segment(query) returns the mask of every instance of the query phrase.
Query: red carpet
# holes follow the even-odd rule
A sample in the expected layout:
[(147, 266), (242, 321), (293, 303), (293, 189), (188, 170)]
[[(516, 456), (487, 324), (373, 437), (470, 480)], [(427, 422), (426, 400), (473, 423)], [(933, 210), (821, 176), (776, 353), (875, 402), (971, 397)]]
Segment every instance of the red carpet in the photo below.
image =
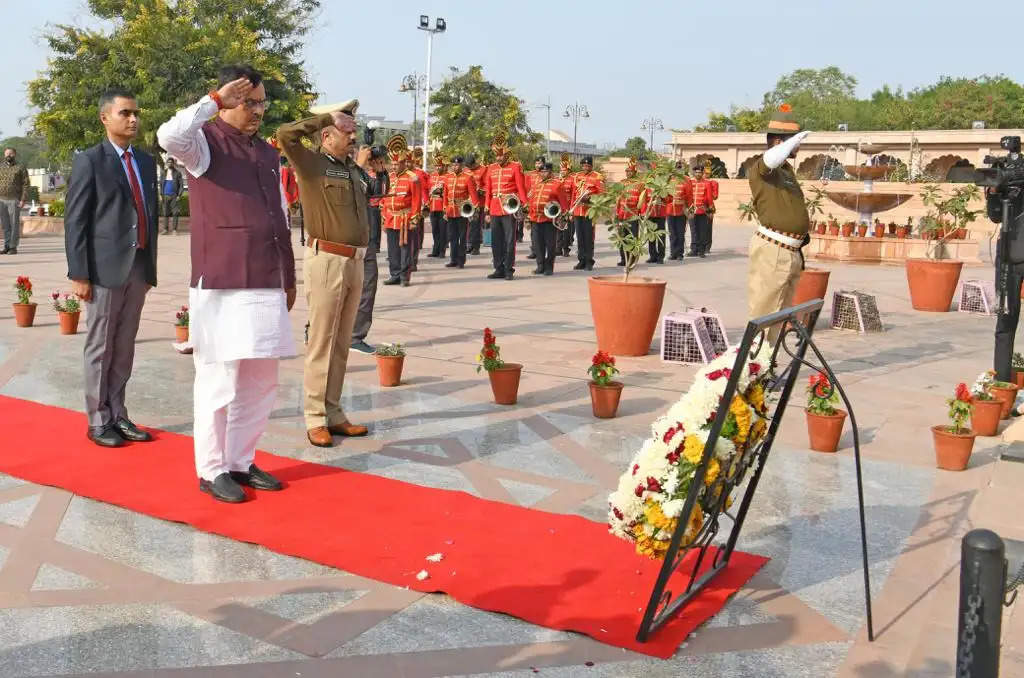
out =
[[(0, 445), (0, 472), (133, 510), (334, 567), (366, 577), (425, 592), (445, 592), (466, 605), (511, 615), (553, 629), (579, 631), (601, 642), (664, 658), (670, 657), (692, 630), (712, 616), (768, 559), (736, 551), (729, 566), (704, 593), (646, 644), (633, 639), (660, 564), (634, 554), (631, 545), (608, 534), (606, 526), (580, 517), (550, 513), (481, 499), (463, 492), (435, 489), (258, 452), (257, 463), (287, 483), (284, 492), (250, 494), (252, 500), (240, 505), (221, 505), (197, 490), (191, 437), (156, 431), (156, 441), (106, 451), (85, 440), (84, 414), (0, 395), (0, 409), (5, 439)], [(441, 563), (426, 562), (426, 555), (444, 553)], [(685, 579), (681, 574), (669, 589), (683, 590)], [(426, 569), (430, 578), (419, 582), (415, 574)]]

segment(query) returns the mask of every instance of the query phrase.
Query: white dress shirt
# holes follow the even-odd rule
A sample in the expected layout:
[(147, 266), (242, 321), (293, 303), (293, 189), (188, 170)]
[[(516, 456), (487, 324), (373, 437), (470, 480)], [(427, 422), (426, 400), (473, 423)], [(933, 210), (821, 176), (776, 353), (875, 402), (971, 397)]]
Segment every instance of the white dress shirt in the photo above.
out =
[[(190, 338), (197, 360), (208, 363), (258, 358), (278, 358), (295, 356), (297, 351), (289, 320), (285, 293), (282, 288), (258, 289), (203, 289), (201, 278), (197, 286), (190, 289)], [(218, 105), (208, 96), (204, 96), (199, 102), (180, 111), (157, 130), (158, 143), (193, 176), (200, 177), (208, 170), (211, 160), (210, 150), (202, 126), (218, 112)], [(282, 210), (287, 213), (287, 202), (281, 185)]]

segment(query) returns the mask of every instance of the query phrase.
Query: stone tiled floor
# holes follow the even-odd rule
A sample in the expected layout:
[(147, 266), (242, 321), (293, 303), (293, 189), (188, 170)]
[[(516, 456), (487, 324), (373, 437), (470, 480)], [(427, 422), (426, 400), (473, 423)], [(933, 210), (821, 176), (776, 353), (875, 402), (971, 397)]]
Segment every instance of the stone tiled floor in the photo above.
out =
[[(0, 676), (7, 677), (69, 675), (151, 677), (544, 675), (559, 676), (949, 676), (953, 670), (959, 536), (974, 526), (990, 527), (1009, 537), (1024, 538), (1024, 529), (1010, 503), (1019, 495), (1024, 468), (998, 460), (997, 440), (980, 438), (969, 470), (958, 474), (935, 471), (928, 427), (944, 417), (943, 401), (956, 381), (971, 379), (989, 360), (993, 319), (959, 314), (926, 314), (910, 311), (902, 268), (833, 265), (832, 289), (856, 289), (876, 294), (886, 332), (864, 336), (819, 328), (818, 340), (854, 401), (862, 436), (877, 641), (866, 642), (851, 439), (848, 433), (837, 456), (809, 453), (797, 396), (770, 459), (740, 546), (773, 558), (763, 571), (667, 662), (458, 604), (443, 595), (426, 596), (0, 475)], [(602, 521), (606, 494), (648, 430), (649, 422), (686, 388), (693, 369), (662, 363), (656, 355), (620, 361), (627, 387), (618, 419), (599, 421), (590, 416), (585, 372), (594, 344), (585, 277), (560, 258), (553, 278), (533, 278), (524, 259), (516, 281), (488, 281), (486, 254), (459, 272), (424, 258), (413, 288), (381, 287), (371, 341), (400, 341), (409, 348), (403, 387), (378, 388), (371, 357), (352, 354), (344, 401), (352, 420), (371, 424), (371, 436), (324, 450), (306, 445), (300, 413), (301, 358), (284, 362), (279, 401), (261, 447), (295, 457)], [(0, 393), (81, 410), (81, 336), (62, 337), (45, 302), (48, 292), (66, 286), (60, 238), (26, 238), (17, 257), (0, 257), (0, 280), (5, 287), (19, 274), (31, 275), (41, 303), (35, 329), (14, 328), (9, 305), (0, 307)], [(148, 295), (128, 399), (135, 421), (190, 433), (192, 364), (170, 348), (174, 310), (187, 298), (188, 237), (161, 238), (161, 284)], [(711, 258), (656, 268), (669, 282), (665, 311), (701, 304), (719, 310), (734, 341), (744, 326), (747, 229), (722, 226)], [(526, 364), (518, 407), (493, 406), (487, 381), (473, 367), (483, 326), (495, 329), (505, 358)], [(1024, 623), (1010, 608), (1004, 626), (1003, 675), (1024, 675)], [(599, 242), (599, 264), (610, 273), (616, 255)], [(306, 314), (301, 297), (291, 318), (300, 337)], [(988, 269), (967, 269), (963, 277), (988, 276)]]

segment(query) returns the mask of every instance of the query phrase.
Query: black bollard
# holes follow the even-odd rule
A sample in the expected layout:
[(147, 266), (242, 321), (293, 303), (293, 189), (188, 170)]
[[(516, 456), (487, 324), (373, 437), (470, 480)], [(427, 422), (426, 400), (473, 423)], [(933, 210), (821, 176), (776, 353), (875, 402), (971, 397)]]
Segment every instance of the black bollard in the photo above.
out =
[(957, 678), (997, 678), (999, 671), (999, 658), (1002, 610), (1006, 577), (1005, 546), (1003, 540), (994, 532), (984, 529), (977, 529), (969, 532), (962, 538), (958, 621)]

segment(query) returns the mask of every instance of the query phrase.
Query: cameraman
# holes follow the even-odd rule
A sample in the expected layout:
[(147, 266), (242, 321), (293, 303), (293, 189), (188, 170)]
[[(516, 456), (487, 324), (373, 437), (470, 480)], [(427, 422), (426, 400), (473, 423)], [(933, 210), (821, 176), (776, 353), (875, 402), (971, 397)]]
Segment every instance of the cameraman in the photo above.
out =
[[(370, 231), (369, 242), (364, 263), (364, 273), (363, 286), (353, 331), (351, 349), (370, 355), (375, 349), (365, 341), (371, 326), (376, 293), (378, 284), (378, 265), (376, 256), (380, 249), (381, 227), (380, 199), (389, 192), (389, 176), (385, 166), (387, 151), (383, 146), (371, 146), (368, 166), (363, 171), (364, 179), (367, 183), (368, 214)], [(371, 145), (373, 140), (373, 130), (369, 129), (365, 131), (364, 141)]]

